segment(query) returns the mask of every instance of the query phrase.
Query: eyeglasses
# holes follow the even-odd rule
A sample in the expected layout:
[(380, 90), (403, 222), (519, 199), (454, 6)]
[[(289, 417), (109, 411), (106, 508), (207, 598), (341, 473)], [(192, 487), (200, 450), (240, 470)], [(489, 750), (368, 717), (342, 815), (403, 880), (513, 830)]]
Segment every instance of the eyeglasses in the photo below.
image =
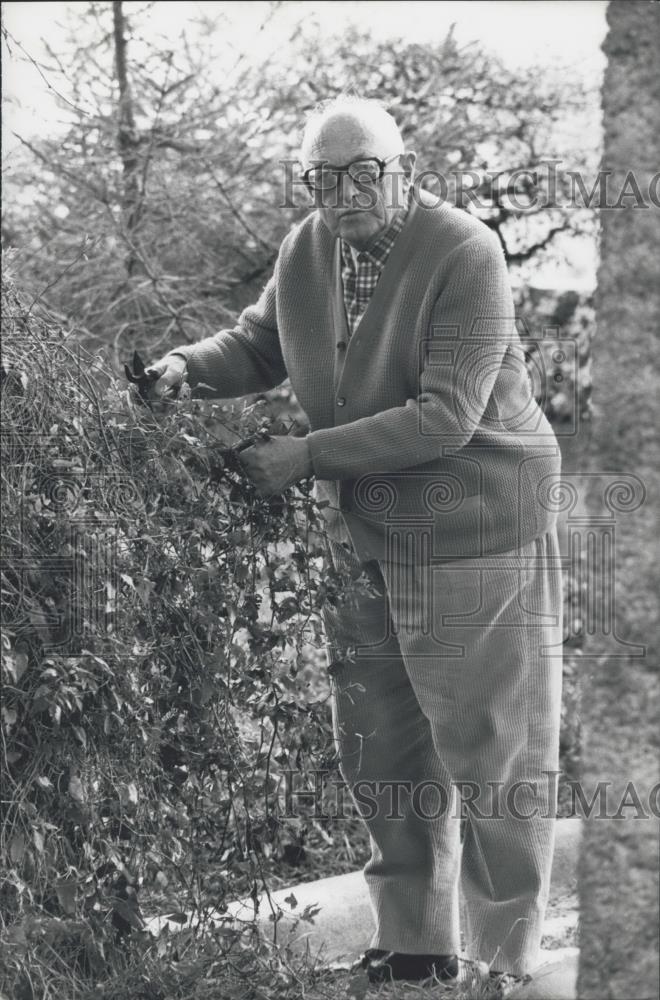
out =
[(306, 170), (302, 175), (302, 179), (310, 191), (330, 191), (335, 189), (339, 184), (342, 173), (348, 174), (356, 183), (364, 185), (373, 185), (382, 179), (386, 165), (402, 154), (398, 153), (384, 160), (376, 157), (372, 157), (356, 160), (343, 167), (337, 167), (326, 164), (320, 164)]

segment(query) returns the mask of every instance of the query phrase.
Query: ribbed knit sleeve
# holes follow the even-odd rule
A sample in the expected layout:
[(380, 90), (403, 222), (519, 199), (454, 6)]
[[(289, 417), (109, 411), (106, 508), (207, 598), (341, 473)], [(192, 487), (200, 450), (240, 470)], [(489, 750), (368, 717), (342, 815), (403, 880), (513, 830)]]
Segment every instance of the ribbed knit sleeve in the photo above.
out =
[(276, 273), (265, 287), (258, 301), (244, 310), (234, 329), (221, 331), (192, 345), (178, 346), (169, 353), (186, 357), (188, 382), (193, 390), (202, 383), (211, 387), (211, 391), (201, 390), (193, 395), (213, 395), (223, 398), (237, 397), (248, 393), (265, 391), (281, 383), (287, 376), (279, 341), (276, 311)]
[[(307, 436), (316, 478), (334, 480), (359, 478), (365, 474), (393, 472), (433, 460), (441, 454), (444, 445), (459, 449), (469, 443), (482, 418), (514, 329), (514, 310), (503, 252), (495, 235), (486, 229), (457, 246), (443, 263), (447, 273), (431, 316), (426, 362), (421, 375), (418, 395), (405, 403), (339, 426), (315, 430)], [(405, 324), (407, 317), (403, 314), (393, 322)]]

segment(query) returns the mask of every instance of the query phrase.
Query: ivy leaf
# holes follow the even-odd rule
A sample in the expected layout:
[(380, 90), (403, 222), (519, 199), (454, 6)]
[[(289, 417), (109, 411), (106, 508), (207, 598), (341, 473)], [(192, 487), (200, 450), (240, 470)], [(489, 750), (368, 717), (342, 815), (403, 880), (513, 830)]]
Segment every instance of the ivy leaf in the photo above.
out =
[(69, 793), (74, 800), (80, 804), (84, 804), (85, 798), (84, 789), (80, 777), (75, 773), (71, 775), (68, 786)]
[(87, 737), (85, 731), (79, 726), (73, 724), (72, 729), (75, 734), (83, 747), (86, 749), (87, 747)]
[(298, 904), (298, 902), (294, 894), (292, 892), (290, 895), (284, 898), (284, 902), (288, 904), (292, 910), (296, 908)]
[(322, 908), (314, 904), (308, 904), (300, 916), (302, 920), (312, 923), (314, 922), (314, 918), (320, 911)]
[(114, 912), (118, 917), (135, 930), (144, 930), (146, 925), (138, 909), (137, 902), (118, 898), (113, 898), (112, 902)]
[(86, 937), (85, 942), (85, 951), (86, 957), (90, 964), (91, 968), (95, 971), (97, 975), (101, 975), (105, 970), (106, 966), (105, 959), (105, 954), (102, 941), (96, 941)]
[(21, 833), (17, 833), (12, 839), (9, 850), (10, 858), (15, 864), (19, 864), (23, 859), (25, 852), (25, 838)]
[(124, 808), (134, 808), (138, 803), (138, 790), (136, 784), (132, 782), (128, 783), (129, 784), (119, 786), (119, 796), (121, 804)]
[(346, 996), (352, 1000), (363, 1000), (366, 996), (369, 986), (368, 976), (365, 973), (352, 976), (349, 981), (346, 988)]
[(8, 729), (11, 729), (15, 724), (17, 720), (17, 713), (15, 709), (2, 706), (2, 717)]
[(25, 652), (19, 651), (14, 654), (13, 659), (13, 671), (15, 683), (18, 683), (28, 667), (28, 656)]
[(145, 577), (135, 586), (135, 589), (142, 600), (143, 604), (147, 605), (150, 599), (151, 595), (155, 589), (155, 583), (151, 580)]
[[(26, 930), (29, 925), (28, 921), (24, 920), (19, 923), (12, 924), (5, 933), (5, 940), (11, 943), (24, 947), (28, 945), (28, 939)], [(4, 999), (4, 995), (0, 995)]]
[(55, 889), (59, 903), (63, 911), (69, 916), (75, 915), (76, 901), (76, 886), (74, 882), (70, 880), (56, 884)]

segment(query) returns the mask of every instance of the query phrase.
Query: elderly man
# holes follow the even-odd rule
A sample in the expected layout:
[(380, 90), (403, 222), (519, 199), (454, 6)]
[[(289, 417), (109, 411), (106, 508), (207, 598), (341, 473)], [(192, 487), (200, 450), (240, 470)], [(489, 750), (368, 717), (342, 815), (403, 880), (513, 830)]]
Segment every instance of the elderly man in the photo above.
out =
[(307, 121), (302, 144), (303, 178), (317, 206), (283, 241), (273, 274), (256, 304), (244, 310), (235, 328), (175, 350), (157, 363), (156, 394), (170, 392), (185, 376), (192, 387), (204, 382), (223, 398), (271, 389), (288, 376), (312, 428), (304, 439), (278, 438), (243, 451), (244, 469), (262, 494), (276, 493), (310, 475), (326, 507), (331, 558), (355, 576), (365, 571), (374, 587), (325, 614), (333, 672), (333, 717), (343, 773), (369, 829), (373, 854), (365, 869), (376, 925), (372, 946), (359, 962), (372, 981), (457, 977), (462, 954), (505, 984), (529, 972), (537, 960), (553, 850), (554, 776), (557, 771), (561, 676), (561, 586), (554, 516), (541, 499), (560, 469), (556, 441), (531, 392), (518, 339), (504, 257), (497, 238), (481, 221), (432, 198), (413, 183), (415, 154), (406, 150), (393, 118), (375, 102), (342, 98), (322, 105)]

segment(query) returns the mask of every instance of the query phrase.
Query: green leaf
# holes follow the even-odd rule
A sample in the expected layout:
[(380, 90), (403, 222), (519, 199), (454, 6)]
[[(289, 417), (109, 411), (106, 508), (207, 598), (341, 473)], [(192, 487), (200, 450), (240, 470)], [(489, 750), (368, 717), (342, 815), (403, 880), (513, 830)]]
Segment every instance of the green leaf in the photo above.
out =
[(138, 789), (135, 783), (131, 782), (127, 784), (119, 786), (119, 796), (121, 804), (124, 808), (133, 807), (138, 804)]
[(26, 844), (24, 836), (20, 833), (14, 835), (10, 844), (9, 852), (11, 860), (16, 864), (20, 863), (24, 857)]
[(314, 918), (320, 911), (322, 908), (314, 904), (308, 904), (300, 916), (302, 920), (312, 923), (314, 922)]
[(346, 988), (346, 996), (352, 1000), (364, 1000), (369, 988), (369, 981), (366, 972), (365, 973), (351, 976)]
[(74, 773), (70, 778), (68, 788), (69, 793), (74, 800), (80, 804), (84, 804), (85, 798), (84, 789), (80, 777)]
[(155, 583), (151, 580), (145, 577), (135, 586), (135, 589), (144, 604), (147, 605), (155, 588)]
[(72, 729), (75, 734), (83, 747), (86, 749), (87, 747), (87, 737), (85, 731), (79, 726), (73, 724)]
[(18, 683), (28, 667), (28, 655), (24, 652), (17, 652), (14, 656), (14, 671), (16, 683)]
[[(28, 943), (28, 939), (26, 931), (30, 926), (29, 921), (25, 920), (18, 923), (12, 924), (5, 933), (5, 940), (12, 944), (18, 945), (24, 948)], [(5, 1000), (4, 995), (0, 993), (0, 1000)]]
[(136, 930), (142, 930), (146, 927), (144, 921), (139, 911), (136, 902), (117, 898), (112, 899), (114, 912), (120, 916), (131, 927)]
[(69, 916), (75, 915), (76, 903), (76, 883), (70, 880), (56, 884), (55, 889), (59, 903), (63, 911)]
[(2, 717), (8, 729), (12, 728), (15, 724), (17, 720), (17, 712), (13, 709), (2, 705)]

